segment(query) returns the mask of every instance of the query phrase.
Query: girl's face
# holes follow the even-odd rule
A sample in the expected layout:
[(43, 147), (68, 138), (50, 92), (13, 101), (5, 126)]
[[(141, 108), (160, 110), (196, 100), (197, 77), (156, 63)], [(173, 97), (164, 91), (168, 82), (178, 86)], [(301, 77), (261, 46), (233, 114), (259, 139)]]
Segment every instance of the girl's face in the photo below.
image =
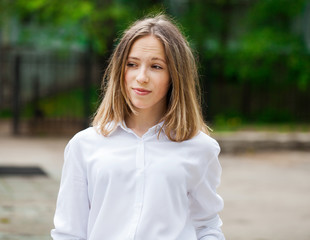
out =
[(125, 70), (125, 84), (127, 93), (130, 100), (134, 107), (139, 111), (144, 110), (158, 111), (164, 112), (166, 109), (166, 98), (170, 85), (170, 75), (168, 69), (164, 47), (160, 40), (153, 36), (149, 35), (138, 39), (133, 44), (129, 53)]

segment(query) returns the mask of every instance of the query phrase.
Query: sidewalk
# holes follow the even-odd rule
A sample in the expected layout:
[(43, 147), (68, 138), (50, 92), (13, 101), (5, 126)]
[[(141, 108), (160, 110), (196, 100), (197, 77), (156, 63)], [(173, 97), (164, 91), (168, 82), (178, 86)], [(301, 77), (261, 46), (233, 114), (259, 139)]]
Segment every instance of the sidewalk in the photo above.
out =
[[(308, 147), (310, 138), (309, 134), (294, 134), (293, 138), (284, 134), (276, 134), (248, 132), (242, 132), (234, 134), (223, 134), (213, 135), (220, 143), (222, 150), (220, 158), (223, 169), (222, 183), (219, 189), (220, 195), (225, 199), (225, 209), (221, 214), (224, 224), (223, 229), (227, 240), (279, 240), (295, 238), (301, 240), (310, 240), (310, 209), (309, 205), (310, 199), (310, 152)], [(34, 166), (39, 167), (47, 173), (47, 177), (41, 176), (20, 177), (12, 176), (0, 177), (0, 240), (45, 240), (50, 239), (49, 234), (50, 230), (53, 226), (53, 217), (63, 161), (63, 150), (70, 137), (51, 138), (41, 137), (22, 137), (16, 138), (6, 134), (2, 131), (0, 135), (0, 166)], [(272, 151), (270, 147), (271, 142), (276, 149)], [(289, 151), (284, 150), (284, 146), (288, 146)]]
[(0, 176), (0, 240), (50, 240), (49, 232), (53, 225), (52, 219), (54, 213), (63, 159), (63, 149), (67, 141), (67, 138), (54, 138), (50, 139), (46, 138), (26, 138), (0, 137), (0, 167), (5, 166), (38, 167), (47, 173), (47, 177), (41, 176)]

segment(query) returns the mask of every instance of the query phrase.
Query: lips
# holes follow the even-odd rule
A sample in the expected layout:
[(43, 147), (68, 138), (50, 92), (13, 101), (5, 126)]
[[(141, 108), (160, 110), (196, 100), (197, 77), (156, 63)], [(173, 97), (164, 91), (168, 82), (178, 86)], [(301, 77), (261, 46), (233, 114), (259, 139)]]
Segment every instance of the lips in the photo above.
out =
[(143, 96), (148, 94), (152, 92), (151, 91), (141, 88), (133, 88), (133, 90), (136, 94), (141, 95)]

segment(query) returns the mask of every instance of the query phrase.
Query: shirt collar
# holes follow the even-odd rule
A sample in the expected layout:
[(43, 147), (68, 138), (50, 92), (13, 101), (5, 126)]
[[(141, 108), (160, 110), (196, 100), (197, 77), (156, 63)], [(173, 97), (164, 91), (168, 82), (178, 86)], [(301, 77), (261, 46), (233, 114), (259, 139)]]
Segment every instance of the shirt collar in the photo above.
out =
[[(141, 138), (143, 138), (155, 135), (155, 134), (159, 134), (158, 133), (162, 127), (164, 123), (164, 121), (162, 121), (150, 128), (148, 130)], [(117, 123), (117, 128), (120, 128), (129, 133), (131, 133), (135, 135), (139, 138), (134, 132), (132, 129), (128, 128), (124, 120), (122, 121)], [(164, 132), (164, 129), (162, 129), (162, 132)]]

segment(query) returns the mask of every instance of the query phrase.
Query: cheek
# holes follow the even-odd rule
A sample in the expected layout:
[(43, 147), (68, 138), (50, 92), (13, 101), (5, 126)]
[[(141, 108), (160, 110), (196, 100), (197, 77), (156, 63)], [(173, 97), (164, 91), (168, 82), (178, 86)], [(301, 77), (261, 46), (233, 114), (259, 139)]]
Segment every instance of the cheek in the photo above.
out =
[(130, 79), (132, 78), (130, 72), (125, 72), (124, 79), (124, 85), (127, 90), (128, 90), (129, 85), (130, 87), (131, 80)]
[(129, 86), (135, 79), (135, 75), (134, 71), (130, 70), (129, 70), (127, 71), (126, 71), (124, 76), (125, 84), (126, 82)]

